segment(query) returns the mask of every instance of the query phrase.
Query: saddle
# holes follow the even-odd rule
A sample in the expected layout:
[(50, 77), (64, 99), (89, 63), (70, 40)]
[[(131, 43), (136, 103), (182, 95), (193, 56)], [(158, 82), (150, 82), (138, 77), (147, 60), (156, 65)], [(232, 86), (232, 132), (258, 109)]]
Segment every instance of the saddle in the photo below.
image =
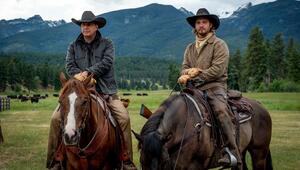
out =
[[(228, 100), (228, 104), (231, 110), (237, 121), (241, 124), (248, 121), (252, 118), (253, 114), (253, 110), (251, 105), (248, 101), (247, 98), (243, 97), (241, 92), (234, 90), (228, 90), (227, 92)], [(188, 88), (183, 90), (184, 92), (185, 93), (191, 96), (191, 100), (194, 100), (197, 105), (200, 109), (200, 110), (204, 110), (203, 116), (204, 120), (208, 121), (211, 124), (213, 112), (208, 102), (207, 101), (205, 92), (202, 91), (195, 88)]]

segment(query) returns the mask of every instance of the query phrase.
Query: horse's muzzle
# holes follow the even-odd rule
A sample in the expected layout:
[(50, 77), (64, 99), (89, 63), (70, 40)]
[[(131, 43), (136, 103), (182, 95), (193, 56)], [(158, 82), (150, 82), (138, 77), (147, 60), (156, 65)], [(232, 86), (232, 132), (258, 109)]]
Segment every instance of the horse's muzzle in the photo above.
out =
[(63, 136), (63, 140), (65, 145), (68, 146), (73, 146), (78, 144), (79, 137), (78, 136), (79, 134), (76, 130), (74, 134), (75, 135), (69, 136), (69, 135), (68, 133), (64, 133)]

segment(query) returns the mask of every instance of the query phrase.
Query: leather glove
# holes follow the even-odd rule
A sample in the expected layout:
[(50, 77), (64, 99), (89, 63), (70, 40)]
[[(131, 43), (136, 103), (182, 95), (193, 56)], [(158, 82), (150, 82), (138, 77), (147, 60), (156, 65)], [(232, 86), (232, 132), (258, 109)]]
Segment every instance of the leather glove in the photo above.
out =
[(187, 74), (192, 78), (193, 78), (199, 75), (202, 71), (202, 69), (198, 68), (192, 68), (190, 69), (189, 69)]
[(182, 72), (182, 75), (187, 75), (189, 71), (191, 68), (186, 69), (182, 70), (181, 74)]
[[(82, 74), (83, 73), (79, 73), (75, 75), (74, 74), (74, 78), (80, 81), (83, 81), (88, 77)], [(89, 84), (96, 84), (97, 81), (93, 78), (91, 78), (91, 80)]]
[(181, 84), (186, 84), (187, 82), (191, 77), (188, 75), (183, 75), (178, 78), (178, 82)]
[(77, 73), (79, 74), (75, 74), (74, 77), (76, 79), (80, 81), (84, 81), (86, 78), (86, 76), (83, 76), (82, 73)]

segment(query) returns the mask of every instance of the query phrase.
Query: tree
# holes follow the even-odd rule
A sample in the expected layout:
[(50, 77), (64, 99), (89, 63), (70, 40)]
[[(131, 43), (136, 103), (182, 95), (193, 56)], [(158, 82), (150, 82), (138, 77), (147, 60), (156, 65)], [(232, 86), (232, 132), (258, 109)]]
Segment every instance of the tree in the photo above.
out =
[(22, 79), (23, 77), (24, 86), (28, 88), (28, 90), (32, 90), (37, 89), (37, 85), (35, 81), (34, 82), (35, 74), (34, 76), (35, 72), (33, 68), (33, 66), (29, 65), (24, 65), (23, 69), (23, 73), (21, 74), (23, 74)]
[(4, 92), (6, 90), (6, 86), (8, 77), (7, 70), (7, 65), (6, 63), (1, 61), (0, 64), (0, 76), (1, 74), (0, 79), (0, 92)]
[(300, 56), (296, 46), (293, 39), (291, 38), (288, 43), (287, 48), (286, 54), (287, 64), (287, 75), (288, 79), (292, 81), (299, 82), (300, 80)]
[(270, 58), (269, 63), (271, 75), (271, 81), (275, 79), (283, 79), (286, 69), (286, 63), (284, 49), (285, 48), (283, 40), (282, 35), (283, 34), (279, 33), (277, 34), (276, 34), (272, 41), (270, 49)]
[(271, 62), (271, 45), (268, 39), (265, 41), (266, 53), (266, 63), (267, 61), (266, 74), (265, 82), (267, 85), (271, 85), (270, 84), (273, 78), (272, 75), (271, 71), (273, 66), (271, 64), (272, 60)]
[[(180, 69), (178, 65), (174, 64), (170, 64), (168, 70), (169, 70), (168, 81), (169, 88), (171, 88), (173, 90), (174, 87), (175, 89), (177, 91), (181, 90), (180, 89), (180, 88), (181, 87), (175, 85), (178, 83), (177, 82), (177, 81), (180, 75)], [(175, 87), (176, 86), (177, 87), (176, 88)]]
[(239, 85), (240, 81), (241, 61), (241, 54), (239, 48), (235, 53), (235, 54), (230, 57), (229, 65), (228, 70), (228, 85), (230, 89), (240, 90), (238, 89), (240, 89)]
[(261, 30), (257, 27), (255, 27), (251, 32), (249, 38), (248, 46), (247, 46), (245, 62), (243, 64), (245, 69), (243, 72), (243, 90), (256, 90), (266, 77), (267, 64), (266, 51), (263, 34)]

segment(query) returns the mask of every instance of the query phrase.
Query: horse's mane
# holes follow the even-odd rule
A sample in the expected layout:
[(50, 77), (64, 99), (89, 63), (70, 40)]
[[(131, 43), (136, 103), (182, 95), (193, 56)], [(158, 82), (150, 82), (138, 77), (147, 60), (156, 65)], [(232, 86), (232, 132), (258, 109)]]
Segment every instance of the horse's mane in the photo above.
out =
[(81, 94), (83, 94), (87, 93), (87, 91), (84, 85), (81, 81), (74, 79), (69, 79), (66, 83), (62, 88), (60, 92), (60, 95), (62, 95), (66, 93), (67, 92), (69, 91), (67, 90), (73, 89), (77, 91)]
[(148, 120), (143, 127), (140, 134), (142, 136), (146, 135), (152, 132), (156, 131), (167, 109), (171, 104), (171, 103), (179, 97), (181, 96), (179, 95), (172, 95), (172, 96), (165, 100), (155, 112)]

